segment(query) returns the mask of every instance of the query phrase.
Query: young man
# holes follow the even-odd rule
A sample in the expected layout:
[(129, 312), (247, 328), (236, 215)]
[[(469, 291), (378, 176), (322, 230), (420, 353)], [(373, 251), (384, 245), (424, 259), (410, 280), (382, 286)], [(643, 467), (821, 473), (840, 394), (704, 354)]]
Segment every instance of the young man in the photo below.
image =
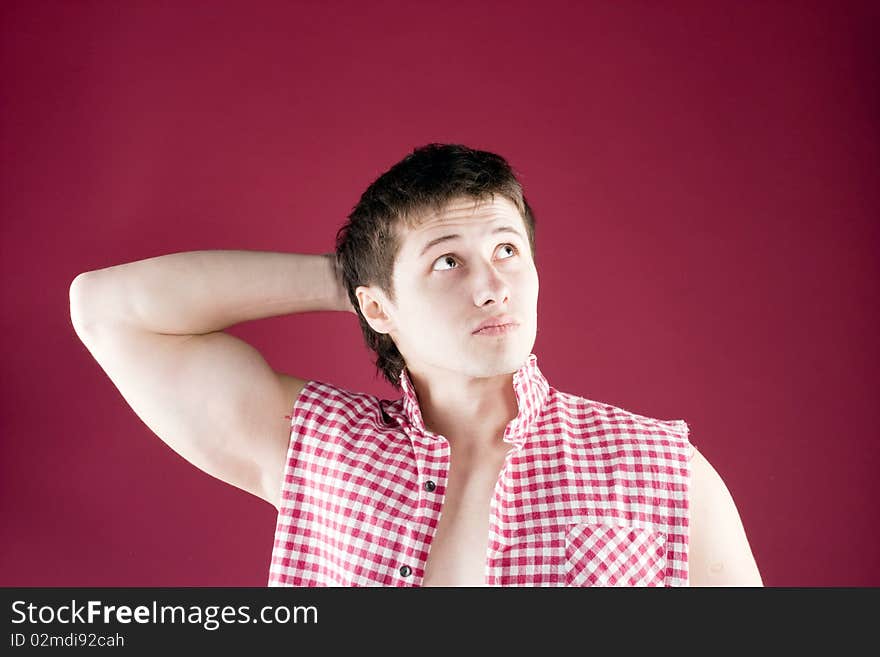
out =
[[(71, 287), (71, 313), (78, 334), (142, 420), (172, 448), (202, 470), (270, 502), (279, 510), (269, 576), (269, 586), (409, 586), (762, 585), (736, 506), (720, 476), (689, 441), (686, 422), (650, 418), (552, 388), (531, 353), (536, 338), (539, 283), (535, 260), (534, 216), (508, 163), (498, 155), (457, 145), (430, 144), (409, 154), (370, 185), (337, 235), (336, 253), (324, 256), (229, 251), (174, 254), (82, 274)], [(367, 345), (377, 354), (376, 367), (403, 396), (393, 401), (272, 371), (257, 351), (221, 329), (242, 321), (282, 314), (330, 309), (351, 311), (358, 316)]]

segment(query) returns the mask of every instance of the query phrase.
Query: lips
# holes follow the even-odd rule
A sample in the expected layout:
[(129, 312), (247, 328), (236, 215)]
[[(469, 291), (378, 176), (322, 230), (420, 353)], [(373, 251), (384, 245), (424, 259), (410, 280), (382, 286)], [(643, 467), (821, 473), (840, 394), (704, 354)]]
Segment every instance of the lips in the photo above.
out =
[(510, 324), (517, 324), (516, 320), (513, 317), (506, 315), (495, 316), (484, 321), (475, 328), (471, 333), (476, 333), (485, 328), (492, 327), (502, 326)]

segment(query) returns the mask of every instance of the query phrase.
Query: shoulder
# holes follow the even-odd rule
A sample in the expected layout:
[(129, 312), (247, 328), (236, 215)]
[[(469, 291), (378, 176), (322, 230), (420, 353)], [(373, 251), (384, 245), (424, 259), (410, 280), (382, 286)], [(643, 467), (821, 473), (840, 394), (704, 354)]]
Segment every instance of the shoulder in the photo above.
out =
[(694, 450), (691, 462), (690, 510), (689, 529), (689, 578), (691, 586), (762, 586), (762, 581), (737, 508), (732, 496), (721, 476), (700, 451)]
[(682, 420), (665, 420), (645, 415), (605, 402), (585, 398), (566, 393), (559, 393), (560, 398), (571, 400), (568, 404), (574, 404), (582, 411), (586, 409), (595, 420), (617, 424), (624, 428), (629, 427), (646, 430), (670, 431), (679, 432), (683, 429), (687, 429), (686, 423)]
[(316, 379), (306, 381), (295, 398), (293, 409), (293, 416), (317, 412), (321, 414), (336, 413), (356, 415), (378, 406), (378, 398), (367, 393), (353, 391), (338, 385)]
[(386, 412), (393, 414), (400, 403), (381, 400), (375, 395), (351, 390), (339, 385), (316, 379), (306, 382), (297, 395), (288, 418), (293, 434), (304, 434), (320, 441), (337, 438), (345, 442), (356, 437), (360, 440), (377, 439), (396, 426)]
[(642, 445), (666, 445), (675, 455), (675, 459), (689, 459), (693, 453), (693, 448), (688, 439), (690, 429), (685, 421), (680, 419), (661, 419), (640, 414), (606, 402), (598, 401), (568, 393), (556, 392), (555, 398), (561, 413), (568, 415), (566, 426), (582, 428), (585, 435), (592, 438), (598, 435), (607, 436), (617, 441)]

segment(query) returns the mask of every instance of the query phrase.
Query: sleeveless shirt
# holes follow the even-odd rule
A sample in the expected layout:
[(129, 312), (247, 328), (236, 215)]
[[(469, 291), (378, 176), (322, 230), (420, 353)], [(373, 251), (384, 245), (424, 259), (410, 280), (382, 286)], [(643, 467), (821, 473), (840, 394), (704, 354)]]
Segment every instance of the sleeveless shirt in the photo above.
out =
[[(519, 412), (506, 428), (502, 439), (512, 445), (499, 474), (490, 503), (488, 549), (485, 558), (485, 584), (492, 586), (687, 586), (690, 462), (689, 427), (684, 420), (657, 420), (552, 388), (540, 370), (532, 353), (512, 378)], [(451, 450), (446, 438), (426, 430), (413, 384), (405, 367), (401, 373), (402, 397), (393, 401), (347, 390), (319, 380), (308, 380), (289, 416), (291, 428), (267, 586), (421, 586), (432, 540), (443, 508)]]

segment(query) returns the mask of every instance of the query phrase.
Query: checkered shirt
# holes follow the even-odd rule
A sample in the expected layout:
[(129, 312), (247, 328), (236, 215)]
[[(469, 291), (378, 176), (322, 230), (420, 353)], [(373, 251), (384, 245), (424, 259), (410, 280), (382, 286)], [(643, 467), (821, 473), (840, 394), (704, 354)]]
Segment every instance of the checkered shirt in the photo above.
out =
[[(532, 354), (512, 378), (520, 412), (507, 426), (502, 440), (513, 444), (499, 475), (490, 504), (490, 522), (484, 584), (491, 586), (688, 586), (688, 518), (691, 445), (688, 426), (684, 420), (658, 420), (551, 388)], [(401, 374), (402, 398), (392, 401), (346, 390), (318, 380), (307, 381), (289, 417), (291, 428), (267, 586), (421, 586), (431, 543), (442, 511), (448, 479), (450, 448), (447, 440), (425, 428), (412, 381), (405, 368)]]

